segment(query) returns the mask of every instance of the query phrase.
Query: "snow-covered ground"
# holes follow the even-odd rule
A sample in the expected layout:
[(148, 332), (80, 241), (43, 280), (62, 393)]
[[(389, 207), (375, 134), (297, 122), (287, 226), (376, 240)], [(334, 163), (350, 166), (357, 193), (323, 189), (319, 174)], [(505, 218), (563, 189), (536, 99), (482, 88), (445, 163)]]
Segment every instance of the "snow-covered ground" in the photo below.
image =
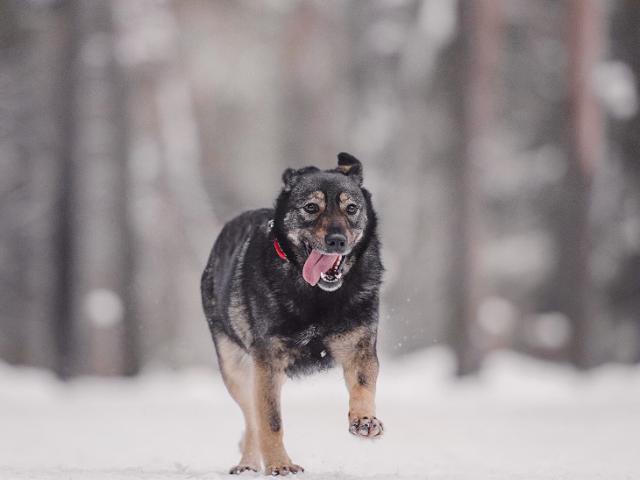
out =
[[(640, 479), (640, 368), (608, 365), (582, 377), (569, 369), (505, 353), (492, 356), (482, 377), (457, 383), (449, 379), (451, 360), (446, 351), (435, 349), (394, 362), (383, 360), (377, 408), (387, 430), (383, 440), (372, 442), (351, 438), (346, 429), (346, 394), (338, 370), (287, 383), (284, 393), (285, 442), (292, 458), (306, 468), (306, 480), (333, 479), (536, 479)], [(217, 372), (205, 370), (148, 373), (135, 380), (79, 379), (66, 386), (40, 371), (0, 366), (0, 479), (70, 480), (209, 479), (229, 478), (226, 470), (238, 460), (237, 443), (241, 428), (241, 416), (221, 384)], [(245, 473), (242, 478), (258, 476)]]

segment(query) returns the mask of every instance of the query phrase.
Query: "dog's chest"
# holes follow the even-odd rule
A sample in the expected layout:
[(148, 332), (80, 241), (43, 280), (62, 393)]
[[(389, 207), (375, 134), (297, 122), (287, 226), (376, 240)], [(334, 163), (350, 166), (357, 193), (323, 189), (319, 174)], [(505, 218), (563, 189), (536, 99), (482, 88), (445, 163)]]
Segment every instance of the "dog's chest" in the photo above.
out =
[(310, 373), (315, 371), (327, 369), (333, 366), (334, 361), (330, 352), (326, 344), (327, 333), (322, 328), (315, 325), (312, 325), (287, 338), (284, 342), (289, 352), (290, 363), (285, 372), (291, 376)]

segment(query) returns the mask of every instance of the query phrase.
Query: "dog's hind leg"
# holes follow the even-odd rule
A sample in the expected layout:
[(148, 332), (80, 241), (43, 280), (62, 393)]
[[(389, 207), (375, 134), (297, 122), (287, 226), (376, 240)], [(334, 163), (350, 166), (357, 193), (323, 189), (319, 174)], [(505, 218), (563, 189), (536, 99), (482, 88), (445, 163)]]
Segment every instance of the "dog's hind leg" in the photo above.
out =
[(245, 471), (252, 471), (257, 472), (261, 466), (261, 459), (253, 401), (253, 368), (251, 359), (248, 354), (224, 335), (218, 335), (215, 340), (220, 368), (224, 382), (231, 396), (241, 408), (245, 422), (245, 429), (240, 442), (241, 458), (238, 464), (230, 469), (230, 474), (239, 474)]

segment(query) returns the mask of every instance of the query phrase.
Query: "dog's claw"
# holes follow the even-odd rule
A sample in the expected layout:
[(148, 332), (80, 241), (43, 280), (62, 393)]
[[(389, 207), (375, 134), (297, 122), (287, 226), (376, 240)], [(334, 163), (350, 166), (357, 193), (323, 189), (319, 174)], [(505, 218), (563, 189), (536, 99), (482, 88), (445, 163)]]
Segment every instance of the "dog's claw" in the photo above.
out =
[(229, 474), (236, 475), (238, 475), (246, 471), (250, 471), (255, 472), (259, 471), (254, 467), (249, 465), (236, 465), (230, 469)]
[(349, 428), (350, 433), (361, 438), (369, 438), (373, 439), (382, 436), (384, 429), (382, 422), (375, 417), (362, 417), (353, 419)]
[(289, 465), (277, 466), (268, 467), (267, 474), (271, 476), (284, 476), (290, 474), (296, 474), (300, 472), (304, 472), (304, 468), (298, 465), (293, 464)]

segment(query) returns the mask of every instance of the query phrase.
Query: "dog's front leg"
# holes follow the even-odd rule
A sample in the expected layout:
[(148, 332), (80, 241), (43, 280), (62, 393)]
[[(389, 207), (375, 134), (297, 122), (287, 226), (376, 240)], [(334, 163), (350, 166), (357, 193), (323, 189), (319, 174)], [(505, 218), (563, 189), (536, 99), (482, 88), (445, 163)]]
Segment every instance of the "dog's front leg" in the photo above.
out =
[(375, 396), (379, 365), (376, 352), (375, 334), (361, 336), (357, 341), (351, 337), (341, 338), (337, 340), (332, 349), (338, 361), (342, 364), (345, 381), (349, 394), (349, 431), (356, 436), (367, 438), (379, 438), (383, 433), (383, 424), (376, 416)]
[(276, 367), (270, 362), (262, 360), (256, 360), (254, 366), (254, 389), (258, 428), (259, 444), (267, 475), (286, 475), (290, 473), (297, 473), (305, 470), (298, 465), (293, 464), (284, 447), (283, 440), (283, 430), (280, 403), (281, 388), (285, 379), (284, 371)]

